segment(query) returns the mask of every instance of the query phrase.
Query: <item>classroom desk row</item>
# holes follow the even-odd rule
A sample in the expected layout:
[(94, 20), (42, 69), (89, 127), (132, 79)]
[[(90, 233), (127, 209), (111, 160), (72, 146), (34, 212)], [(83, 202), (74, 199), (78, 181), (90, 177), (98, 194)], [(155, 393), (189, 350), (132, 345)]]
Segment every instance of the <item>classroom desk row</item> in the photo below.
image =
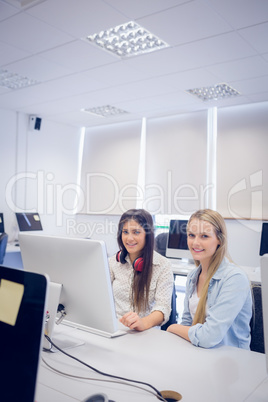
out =
[[(192, 402), (196, 401), (205, 402), (263, 402), (268, 400), (268, 382), (265, 355), (263, 354), (225, 346), (212, 349), (204, 349), (196, 347), (187, 341), (173, 334), (153, 328), (143, 332), (130, 331), (125, 335), (111, 339), (65, 326), (60, 324), (53, 342), (57, 343), (57, 337), (63, 340), (70, 338), (84, 342), (84, 344), (67, 350), (72, 355), (103, 372), (151, 384), (160, 391), (171, 390), (181, 394), (183, 402)], [(72, 378), (55, 372), (42, 361), (40, 366), (36, 402), (67, 402), (82, 401), (87, 397), (98, 392), (105, 393), (109, 399), (118, 402), (157, 401), (154, 391), (145, 385), (133, 384), (111, 379), (95, 372), (61, 353), (42, 352), (43, 359), (51, 366), (60, 371), (77, 377)]]

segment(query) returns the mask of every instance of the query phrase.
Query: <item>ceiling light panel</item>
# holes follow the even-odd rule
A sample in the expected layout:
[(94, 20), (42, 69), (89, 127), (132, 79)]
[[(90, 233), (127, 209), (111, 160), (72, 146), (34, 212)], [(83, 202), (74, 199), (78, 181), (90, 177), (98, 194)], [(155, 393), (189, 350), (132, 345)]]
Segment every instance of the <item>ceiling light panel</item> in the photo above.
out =
[(29, 78), (15, 73), (9, 72), (6, 70), (0, 69), (0, 86), (3, 87), (14, 90), (26, 87), (37, 84), (39, 82), (37, 81)]
[(169, 45), (133, 21), (132, 21), (119, 25), (114, 28), (91, 35), (86, 38), (89, 42), (93, 43), (105, 50), (122, 58), (134, 56), (158, 50), (169, 47)]
[(241, 94), (239, 92), (228, 85), (224, 83), (220, 84), (218, 84), (214, 86), (197, 88), (187, 90), (186, 92), (198, 97), (200, 99), (204, 101), (217, 100), (221, 99), (225, 99), (237, 96)]
[(102, 117), (108, 117), (120, 115), (125, 114), (129, 113), (128, 112), (109, 105), (107, 105), (103, 106), (95, 107), (87, 109), (83, 109), (82, 111), (95, 115)]

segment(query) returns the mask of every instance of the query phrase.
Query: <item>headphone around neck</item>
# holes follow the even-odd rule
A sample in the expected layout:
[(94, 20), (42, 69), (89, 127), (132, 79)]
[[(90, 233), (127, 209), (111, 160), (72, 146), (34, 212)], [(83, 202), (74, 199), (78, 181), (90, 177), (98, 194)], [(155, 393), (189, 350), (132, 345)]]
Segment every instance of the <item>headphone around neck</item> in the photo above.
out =
[[(137, 257), (139, 258), (135, 259), (132, 265), (134, 270), (138, 272), (142, 272), (144, 263), (144, 259), (141, 257)], [(116, 259), (117, 261), (122, 263), (123, 265), (126, 262), (123, 256), (123, 254), (121, 250), (116, 253)]]

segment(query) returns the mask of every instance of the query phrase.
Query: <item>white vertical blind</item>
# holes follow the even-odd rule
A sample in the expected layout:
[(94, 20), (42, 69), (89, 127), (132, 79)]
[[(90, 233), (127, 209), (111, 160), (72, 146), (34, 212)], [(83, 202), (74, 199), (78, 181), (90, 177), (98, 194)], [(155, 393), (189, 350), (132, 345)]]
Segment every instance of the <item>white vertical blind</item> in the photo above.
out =
[(246, 105), (218, 109), (218, 137), (217, 160), (217, 209), (225, 218), (268, 219), (268, 102)]
[(85, 136), (83, 157), (81, 179), (81, 185), (82, 189), (81, 194), (83, 199), (81, 203), (82, 206), (79, 212), (95, 214), (121, 214), (128, 209), (136, 207), (137, 200), (141, 195), (137, 184), (139, 164), (141, 130), (142, 120), (138, 121), (104, 126), (87, 129)]
[(188, 215), (198, 209), (205, 207), (207, 197), (205, 192), (209, 191), (206, 182), (206, 164), (207, 152), (206, 148), (207, 126), (207, 111), (190, 114), (179, 115), (163, 118), (147, 120), (146, 168), (146, 178), (144, 208), (149, 210), (152, 214), (169, 214)]

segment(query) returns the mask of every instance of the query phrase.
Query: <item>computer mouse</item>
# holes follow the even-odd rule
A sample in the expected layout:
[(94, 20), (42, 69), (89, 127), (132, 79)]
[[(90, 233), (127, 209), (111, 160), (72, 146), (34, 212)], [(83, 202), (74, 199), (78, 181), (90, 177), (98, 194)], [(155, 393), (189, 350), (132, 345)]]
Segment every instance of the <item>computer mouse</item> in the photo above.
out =
[(102, 393), (97, 393), (99, 394), (95, 394), (88, 397), (83, 400), (82, 402), (109, 402), (107, 395)]

